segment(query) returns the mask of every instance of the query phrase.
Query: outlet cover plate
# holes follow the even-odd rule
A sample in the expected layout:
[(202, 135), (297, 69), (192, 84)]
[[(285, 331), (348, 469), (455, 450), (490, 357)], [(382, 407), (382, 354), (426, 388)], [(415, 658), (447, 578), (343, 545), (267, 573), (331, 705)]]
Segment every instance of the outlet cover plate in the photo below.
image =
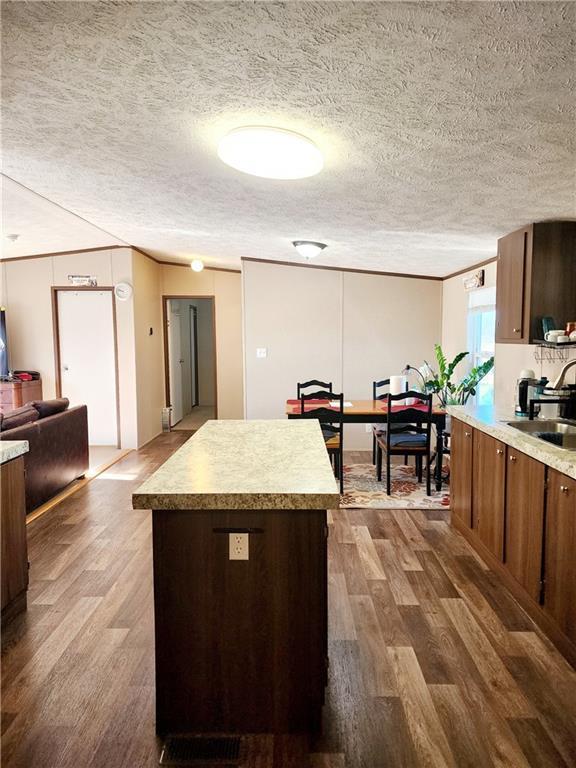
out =
[(229, 533), (229, 560), (249, 560), (249, 533)]

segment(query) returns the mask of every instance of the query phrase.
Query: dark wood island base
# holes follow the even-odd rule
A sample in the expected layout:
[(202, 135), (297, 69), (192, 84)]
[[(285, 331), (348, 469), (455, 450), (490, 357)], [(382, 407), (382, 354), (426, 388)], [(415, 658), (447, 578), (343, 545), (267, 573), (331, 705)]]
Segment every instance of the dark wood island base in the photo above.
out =
[(197, 734), (312, 734), (320, 730), (327, 674), (327, 510), (338, 506), (340, 498), (319, 424), (311, 420), (283, 421), (209, 421), (133, 494), (133, 506), (153, 509), (153, 546), (156, 676), (156, 731), (160, 737)]
[[(155, 634), (156, 644), (156, 731), (161, 736), (177, 733), (240, 732), (309, 732), (319, 730), (326, 681), (327, 659), (327, 534), (326, 511), (291, 510), (173, 511), (154, 511), (153, 517)], [(229, 533), (249, 532), (249, 560), (229, 560)]]

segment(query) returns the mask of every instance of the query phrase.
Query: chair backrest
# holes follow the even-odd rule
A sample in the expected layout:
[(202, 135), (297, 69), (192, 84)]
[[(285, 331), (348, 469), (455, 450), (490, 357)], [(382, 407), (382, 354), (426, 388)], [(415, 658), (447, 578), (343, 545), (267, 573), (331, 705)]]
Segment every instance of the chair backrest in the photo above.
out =
[[(325, 424), (331, 424), (336, 422), (338, 426), (333, 428), (335, 433), (341, 432), (342, 428), (342, 423), (338, 416), (339, 414), (343, 414), (344, 408), (344, 395), (323, 390), (300, 395), (300, 417), (305, 418), (314, 418)], [(306, 403), (311, 400), (318, 400), (327, 403), (311, 408), (306, 408)], [(328, 405), (328, 401), (332, 403), (332, 406)]]
[(297, 396), (299, 400), (303, 390), (313, 386), (317, 387), (329, 393), (332, 393), (332, 382), (323, 382), (319, 380), (314, 379), (305, 382), (297, 383)]
[(388, 393), (387, 391), (379, 393), (378, 394), (378, 390), (389, 387), (390, 382), (389, 378), (373, 382), (373, 400), (382, 400), (386, 399)]
[[(412, 425), (416, 423), (421, 426), (425, 426), (426, 441), (427, 449), (429, 451), (431, 441), (432, 407), (433, 395), (431, 394), (410, 390), (405, 392), (393, 395), (388, 393), (387, 398), (387, 427), (386, 436), (388, 447), (390, 447), (390, 436), (396, 434), (413, 431)], [(413, 405), (401, 405), (402, 423), (400, 423), (390, 420), (393, 412), (394, 403), (400, 400), (404, 400), (409, 398), (420, 401)]]

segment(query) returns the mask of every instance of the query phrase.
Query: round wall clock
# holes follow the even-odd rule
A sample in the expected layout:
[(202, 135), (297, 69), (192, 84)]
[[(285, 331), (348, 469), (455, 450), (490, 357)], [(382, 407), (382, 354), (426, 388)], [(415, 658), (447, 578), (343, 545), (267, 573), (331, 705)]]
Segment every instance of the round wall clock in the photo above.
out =
[(129, 283), (121, 282), (116, 284), (114, 288), (114, 293), (117, 299), (123, 301), (130, 299), (133, 293), (133, 288)]

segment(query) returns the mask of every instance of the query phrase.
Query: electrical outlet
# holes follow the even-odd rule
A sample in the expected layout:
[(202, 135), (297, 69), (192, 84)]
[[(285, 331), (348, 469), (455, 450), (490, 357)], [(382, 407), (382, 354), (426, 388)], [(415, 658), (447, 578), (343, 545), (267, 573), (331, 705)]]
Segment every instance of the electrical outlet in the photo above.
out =
[(249, 560), (249, 533), (229, 533), (229, 560)]
[(256, 351), (256, 357), (259, 359), (263, 359), (267, 357), (267, 348), (257, 348)]
[(365, 432), (367, 433), (371, 433), (372, 431), (372, 425), (370, 424), (365, 424)]

